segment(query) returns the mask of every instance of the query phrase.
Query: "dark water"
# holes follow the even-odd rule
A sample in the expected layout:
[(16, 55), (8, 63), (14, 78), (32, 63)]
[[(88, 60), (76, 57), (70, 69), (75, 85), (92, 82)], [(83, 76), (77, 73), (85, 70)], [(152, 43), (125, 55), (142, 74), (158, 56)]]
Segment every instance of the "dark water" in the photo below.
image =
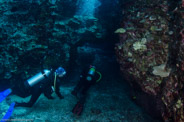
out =
[[(121, 114), (123, 117), (119, 119), (119, 121), (136, 122), (149, 122), (147, 121), (154, 122), (160, 121), (158, 120), (157, 120), (148, 115), (145, 110), (144, 110), (134, 102), (130, 93), (131, 93), (131, 88), (128, 83), (124, 80), (120, 74), (119, 68), (119, 64), (117, 63), (114, 50), (111, 45), (113, 44), (109, 43), (103, 44), (104, 43), (96, 45), (94, 44), (88, 44), (89, 48), (91, 46), (97, 49), (101, 49), (103, 50), (99, 51), (96, 52), (92, 54), (94, 55), (98, 55), (96, 60), (98, 60), (95, 64), (98, 70), (99, 69), (103, 76), (101, 82), (92, 88), (91, 89), (89, 93), (98, 95), (106, 97), (107, 95), (111, 98), (102, 99), (98, 102), (100, 102), (104, 103), (101, 111), (105, 111), (103, 109), (110, 107), (109, 109), (112, 113), (117, 114)], [(80, 68), (80, 66), (73, 69), (77, 72), (72, 75), (73, 76), (68, 77), (67, 81), (71, 81), (71, 83), (67, 84), (70, 86), (72, 84), (75, 85), (75, 80), (76, 82), (78, 77), (76, 75)], [(71, 77), (76, 78), (76, 80), (72, 79), (70, 79)], [(114, 119), (117, 120), (117, 116), (114, 116)], [(109, 120), (113, 121), (113, 117)], [(105, 101), (109, 101), (111, 103), (109, 103)], [(91, 102), (89, 101), (88, 105)], [(99, 104), (95, 105), (98, 106), (98, 105)], [(110, 110), (111, 107), (112, 110)]]
[[(135, 104), (130, 95), (131, 89), (128, 83), (121, 77), (119, 69), (119, 65), (116, 61), (116, 58), (114, 48), (115, 43), (119, 41), (117, 35), (114, 35), (114, 30), (120, 26), (121, 15), (120, 14), (121, 9), (117, 0), (113, 2), (110, 0), (104, 0), (106, 1), (99, 0), (95, 7), (91, 7), (96, 9), (93, 15), (98, 18), (99, 23), (101, 23), (103, 30), (103, 34), (102, 38), (95, 38), (92, 33), (90, 38), (88, 36), (88, 40), (80, 45), (79, 44), (79, 48), (85, 50), (77, 53), (72, 63), (72, 66), (68, 72), (66, 77), (63, 81), (61, 87), (63, 93), (67, 92), (68, 89), (72, 89), (78, 82), (80, 73), (85, 66), (91, 64), (95, 65), (102, 74), (102, 78), (101, 82), (92, 87), (89, 91), (89, 95), (86, 103), (86, 107), (83, 114), (80, 118), (76, 118), (72, 116), (68, 117), (71, 122), (72, 120), (79, 121), (95, 121), (95, 119), (89, 119), (91, 115), (91, 117), (96, 118), (96, 121), (112, 121), (117, 122), (115, 121), (130, 122), (155, 122), (158, 121), (150, 117), (145, 111)], [(39, 108), (39, 106), (42, 107), (49, 104), (45, 102), (42, 104), (36, 104), (37, 107), (26, 115), (21, 117), (29, 117), (29, 114), (33, 116), (36, 112), (40, 112), (43, 108)], [(73, 102), (67, 100), (73, 100), (73, 98), (70, 98), (70, 94), (66, 93), (66, 106)], [(11, 86), (3, 82), (5, 84), (1, 84), (0, 89), (2, 91)], [(71, 113), (67, 108), (63, 110), (64, 116), (66, 112), (67, 113)], [(16, 11), (19, 9), (15, 7), (12, 8), (12, 12)], [(49, 111), (46, 110), (45, 114), (49, 115)], [(14, 115), (15, 118), (19, 118), (21, 116)], [(53, 4), (56, 1), (52, 0)], [(57, 106), (52, 105), (53, 108)], [(64, 6), (63, 9), (67, 9)], [(87, 11), (91, 13), (91, 10)], [(85, 120), (86, 117), (89, 120)], [(72, 14), (69, 12), (65, 12), (67, 13)], [(43, 98), (43, 100), (47, 98)], [(88, 3), (85, 4), (89, 5)], [(69, 17), (68, 15), (65, 16)], [(91, 113), (88, 112), (91, 111)]]

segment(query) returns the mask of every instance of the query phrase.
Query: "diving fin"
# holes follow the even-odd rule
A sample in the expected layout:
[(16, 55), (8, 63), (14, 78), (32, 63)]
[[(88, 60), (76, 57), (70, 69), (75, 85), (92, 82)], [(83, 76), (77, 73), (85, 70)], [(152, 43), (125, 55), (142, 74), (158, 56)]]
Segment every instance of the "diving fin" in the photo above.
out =
[(83, 108), (84, 104), (79, 101), (77, 103), (72, 110), (72, 113), (78, 116), (80, 116), (83, 110)]

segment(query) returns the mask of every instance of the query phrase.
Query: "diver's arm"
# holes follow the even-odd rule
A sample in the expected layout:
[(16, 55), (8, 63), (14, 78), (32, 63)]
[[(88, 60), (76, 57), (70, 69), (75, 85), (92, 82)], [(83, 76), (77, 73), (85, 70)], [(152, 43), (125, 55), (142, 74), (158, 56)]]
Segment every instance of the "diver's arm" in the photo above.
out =
[(61, 95), (60, 91), (60, 89), (59, 85), (56, 85), (56, 89), (55, 92), (60, 99), (61, 99), (65, 98)]
[(60, 90), (60, 79), (57, 79), (55, 87), (55, 92), (60, 99), (61, 99), (65, 98), (61, 95)]
[(49, 99), (54, 99), (54, 97), (52, 97), (53, 89), (52, 91), (52, 86), (48, 86), (47, 90), (45, 87), (46, 90), (44, 92), (44, 96), (48, 98)]

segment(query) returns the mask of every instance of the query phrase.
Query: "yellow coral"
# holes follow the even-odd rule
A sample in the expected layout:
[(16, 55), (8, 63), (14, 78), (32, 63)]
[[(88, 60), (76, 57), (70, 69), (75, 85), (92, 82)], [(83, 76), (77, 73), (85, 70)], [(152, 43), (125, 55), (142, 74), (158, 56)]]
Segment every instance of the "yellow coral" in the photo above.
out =
[(113, 33), (125, 33), (127, 31), (123, 28), (120, 28), (118, 29)]
[(182, 101), (179, 99), (176, 104), (176, 106), (178, 109), (181, 108), (182, 104)]
[(141, 41), (138, 41), (133, 44), (133, 46), (134, 50), (138, 50), (143, 51), (147, 50), (147, 48), (145, 44), (147, 42), (146, 38), (142, 38)]

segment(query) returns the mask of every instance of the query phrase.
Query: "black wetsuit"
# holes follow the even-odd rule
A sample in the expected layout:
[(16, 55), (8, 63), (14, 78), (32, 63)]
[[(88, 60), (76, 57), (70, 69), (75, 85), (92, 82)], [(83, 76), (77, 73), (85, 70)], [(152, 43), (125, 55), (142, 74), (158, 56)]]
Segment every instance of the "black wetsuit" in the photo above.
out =
[(95, 75), (91, 77), (93, 78), (91, 79), (93, 80), (89, 81), (86, 79), (88, 75), (88, 69), (87, 71), (83, 71), (81, 75), (80, 76), (80, 80), (77, 85), (72, 92), (72, 94), (78, 98), (80, 103), (84, 104), (87, 96), (87, 92), (92, 85), (94, 85), (99, 78), (99, 76), (95, 71)]
[[(91, 86), (95, 84), (100, 76), (100, 75), (95, 72), (94, 76), (92, 76), (88, 74), (88, 71), (83, 71), (83, 72), (80, 76), (80, 80), (77, 85), (72, 92), (72, 94), (78, 98), (79, 99), (77, 103), (72, 110), (72, 113), (76, 115), (80, 116), (83, 110), (84, 104), (86, 100), (87, 94), (88, 91)], [(92, 79), (91, 80), (87, 80), (88, 75), (89, 76), (91, 76)]]
[[(16, 101), (15, 107), (19, 107), (17, 106), (24, 107), (32, 107), (42, 93), (45, 94), (43, 95), (49, 99), (53, 99), (54, 98), (50, 95), (53, 93), (52, 86), (54, 86), (54, 73), (51, 73), (50, 76), (44, 79), (37, 84), (36, 84), (32, 87), (28, 87), (27, 82), (23, 82), (25, 83), (19, 86), (22, 86), (20, 87), (21, 91), (19, 89), (15, 89), (15, 90), (19, 90), (19, 94), (16, 94), (19, 96), (24, 98), (30, 96), (31, 94), (31, 97), (29, 101), (30, 102), (24, 103), (26, 102), (18, 103)], [(63, 99), (63, 97), (59, 91), (59, 85), (60, 81), (57, 77), (56, 86), (56, 90), (55, 92), (60, 99)]]

